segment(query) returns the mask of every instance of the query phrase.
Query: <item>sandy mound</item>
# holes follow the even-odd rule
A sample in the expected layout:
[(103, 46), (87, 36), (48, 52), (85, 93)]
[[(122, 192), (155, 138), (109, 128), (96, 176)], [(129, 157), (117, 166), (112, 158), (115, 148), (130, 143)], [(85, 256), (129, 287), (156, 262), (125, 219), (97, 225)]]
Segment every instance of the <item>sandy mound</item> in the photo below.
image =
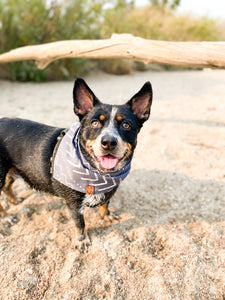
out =
[[(111, 103), (121, 103), (132, 97), (147, 79), (153, 84), (154, 97), (151, 121), (146, 123), (140, 135), (131, 173), (123, 183), (111, 202), (111, 206), (120, 216), (120, 220), (112, 224), (103, 225), (95, 209), (86, 209), (85, 217), (92, 243), (88, 251), (83, 254), (72, 248), (73, 223), (70, 218), (63, 200), (30, 190), (19, 178), (15, 184), (16, 194), (25, 200), (16, 206), (9, 205), (3, 194), (0, 199), (9, 214), (0, 220), (0, 299), (225, 299), (225, 293), (225, 132), (224, 71), (212, 71), (192, 72), (157, 73), (136, 73), (132, 75), (116, 77), (99, 73), (86, 78), (91, 88), (101, 100)], [(72, 82), (65, 82), (34, 84), (23, 84), (0, 81), (0, 108), (1, 116), (18, 116), (59, 126), (70, 126), (74, 119), (72, 111)]]

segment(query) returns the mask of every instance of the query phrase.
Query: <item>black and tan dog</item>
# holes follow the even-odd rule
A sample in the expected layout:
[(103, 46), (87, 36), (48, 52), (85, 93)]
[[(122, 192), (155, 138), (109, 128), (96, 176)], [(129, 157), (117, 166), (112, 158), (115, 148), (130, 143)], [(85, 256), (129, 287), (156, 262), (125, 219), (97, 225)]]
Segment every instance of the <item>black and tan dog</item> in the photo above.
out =
[[(76, 239), (75, 244), (82, 248), (88, 245), (90, 241), (86, 232), (83, 214), (85, 206), (95, 207), (99, 205), (101, 217), (105, 218), (109, 215), (108, 204), (110, 199), (117, 189), (120, 182), (129, 173), (130, 164), (137, 141), (137, 136), (144, 122), (149, 118), (152, 99), (152, 90), (150, 82), (145, 83), (141, 90), (136, 94), (124, 105), (112, 105), (104, 104), (98, 100), (83, 79), (76, 79), (74, 86), (73, 94), (74, 102), (74, 111), (81, 121), (76, 123), (68, 130), (53, 127), (27, 120), (15, 118), (0, 118), (0, 191), (4, 191), (11, 203), (18, 203), (12, 191), (12, 186), (14, 179), (14, 172), (20, 175), (33, 188), (64, 198), (75, 222), (76, 228)], [(0, 209), (4, 209), (0, 204)]]

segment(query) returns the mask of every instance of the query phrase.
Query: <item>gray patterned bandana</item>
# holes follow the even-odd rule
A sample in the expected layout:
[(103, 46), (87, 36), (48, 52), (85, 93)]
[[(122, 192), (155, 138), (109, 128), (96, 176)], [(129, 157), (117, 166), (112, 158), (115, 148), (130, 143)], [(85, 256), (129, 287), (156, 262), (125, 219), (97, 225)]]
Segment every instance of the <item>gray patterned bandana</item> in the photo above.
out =
[(53, 178), (72, 189), (83, 193), (90, 194), (97, 194), (109, 192), (113, 189), (117, 187), (123, 179), (127, 176), (129, 172), (131, 167), (131, 163), (127, 164), (125, 167), (118, 171), (110, 173), (102, 173), (98, 170), (92, 167), (88, 162), (83, 156), (79, 148), (78, 135), (80, 127), (80, 122), (75, 122), (72, 126), (66, 133), (62, 139), (59, 145), (56, 153), (54, 158), (53, 167)]

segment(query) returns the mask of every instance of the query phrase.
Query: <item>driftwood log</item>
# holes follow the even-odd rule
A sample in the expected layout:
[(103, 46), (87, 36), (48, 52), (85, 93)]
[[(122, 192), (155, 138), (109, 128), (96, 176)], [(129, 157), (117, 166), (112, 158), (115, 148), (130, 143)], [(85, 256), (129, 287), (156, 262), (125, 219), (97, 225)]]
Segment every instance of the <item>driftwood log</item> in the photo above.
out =
[(129, 34), (113, 34), (110, 39), (94, 40), (73, 40), (61, 41), (39, 45), (27, 46), (15, 49), (0, 55), (0, 63), (5, 63), (24, 60), (35, 60), (38, 68), (43, 69), (47, 67), (54, 60), (65, 58), (84, 58), (97, 59), (122, 58), (131, 59), (148, 63), (171, 65), (186, 67), (209, 68), (225, 68), (225, 42), (174, 42), (147, 40), (139, 37), (135, 37)]

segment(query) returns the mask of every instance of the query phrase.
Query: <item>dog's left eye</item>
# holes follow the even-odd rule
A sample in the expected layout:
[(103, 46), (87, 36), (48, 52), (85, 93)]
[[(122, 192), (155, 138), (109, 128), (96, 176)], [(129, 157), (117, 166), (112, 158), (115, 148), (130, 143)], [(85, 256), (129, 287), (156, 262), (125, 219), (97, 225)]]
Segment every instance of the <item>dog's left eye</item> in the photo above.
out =
[(101, 126), (101, 123), (97, 120), (93, 120), (91, 123), (92, 127), (97, 128)]
[(129, 123), (127, 122), (123, 122), (122, 125), (123, 128), (127, 130), (129, 130), (131, 127)]

